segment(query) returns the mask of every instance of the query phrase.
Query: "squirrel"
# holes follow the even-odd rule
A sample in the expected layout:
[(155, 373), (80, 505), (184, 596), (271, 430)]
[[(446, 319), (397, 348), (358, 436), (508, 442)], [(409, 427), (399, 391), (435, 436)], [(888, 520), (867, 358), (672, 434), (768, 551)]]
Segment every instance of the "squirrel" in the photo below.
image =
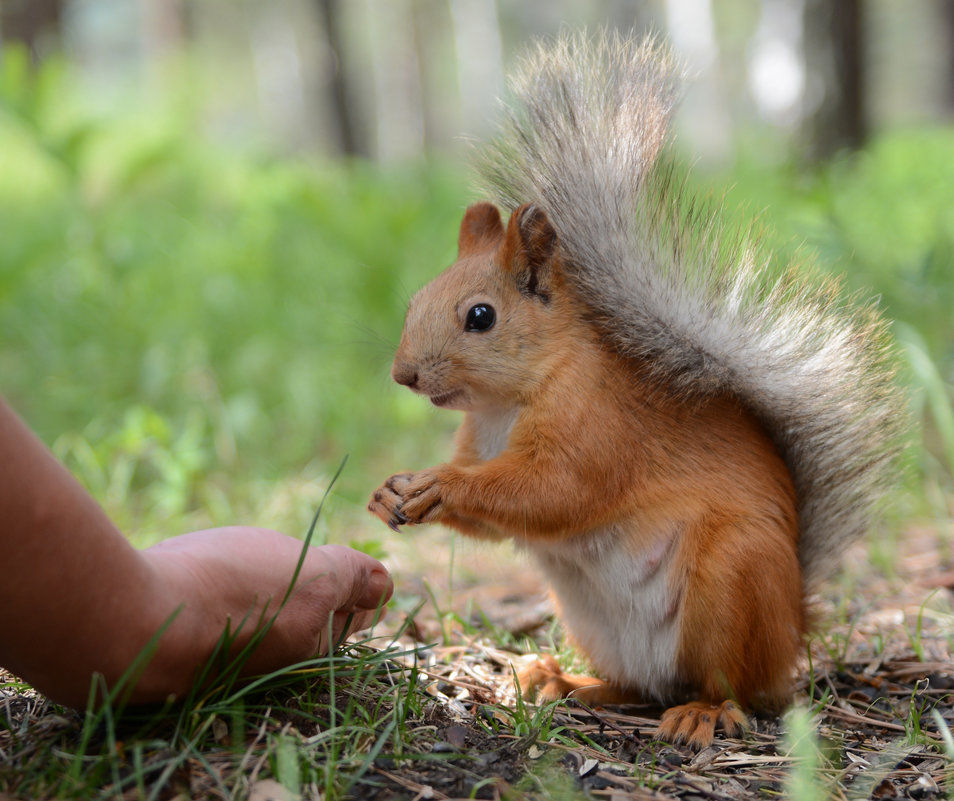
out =
[(791, 268), (775, 274), (759, 241), (731, 233), (715, 205), (695, 202), (663, 154), (682, 76), (673, 56), (657, 42), (604, 32), (592, 38), (580, 33), (537, 45), (513, 80), (513, 99), (498, 135), (477, 151), (477, 170), (490, 201), (469, 206), (460, 225), (457, 261), (412, 297), (392, 368), (393, 380), (428, 398), (435, 406), (465, 412), (450, 463), (392, 476), (372, 494), (368, 509), (391, 527), (439, 522), (472, 537), (513, 541), (532, 556), (548, 580), (569, 640), (588, 660), (599, 678), (564, 673), (553, 656), (544, 656), (516, 676), (521, 689), (545, 701), (567, 696), (591, 705), (643, 702), (666, 704), (656, 736), (700, 748), (712, 742), (717, 728), (734, 737), (748, 725), (747, 712), (778, 712), (792, 699), (795, 671), (809, 624), (808, 599), (847, 545), (869, 529), (882, 498), (895, 482), (906, 418), (886, 322), (873, 303), (844, 297), (837, 282)]

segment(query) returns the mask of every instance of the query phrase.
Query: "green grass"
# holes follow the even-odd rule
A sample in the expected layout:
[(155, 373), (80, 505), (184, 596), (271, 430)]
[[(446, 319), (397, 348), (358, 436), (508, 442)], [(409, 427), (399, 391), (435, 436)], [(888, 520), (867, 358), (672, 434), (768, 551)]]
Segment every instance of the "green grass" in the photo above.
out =
[[(424, 463), (446, 450), (455, 415), (438, 412), (392, 384), (387, 372), (409, 294), (453, 260), (460, 212), (471, 198), (462, 169), (426, 163), (393, 168), (233, 151), (203, 137), (201, 118), (187, 103), (163, 107), (133, 105), (123, 113), (99, 118), (62, 99), (79, 93), (55, 64), (32, 76), (10, 50), (0, 68), (0, 374), (10, 401), (105, 504), (123, 528), (145, 543), (184, 527), (224, 523), (265, 508), (275, 512), (271, 525), (303, 531), (315, 499), (314, 488), (347, 453), (352, 456), (335, 501), (355, 520), (368, 492), (391, 471)], [(695, 175), (703, 191), (726, 192), (727, 208), (762, 214), (769, 242), (784, 255), (814, 250), (823, 269), (845, 274), (850, 287), (879, 295), (905, 354), (915, 416), (924, 421), (928, 447), (917, 455), (919, 474), (930, 481), (924, 496), (938, 515), (945, 512), (954, 473), (954, 343), (954, 209), (947, 199), (954, 180), (954, 132), (922, 131), (883, 137), (864, 153), (812, 171), (741, 164), (728, 175)]]
[[(434, 425), (434, 413), (390, 384), (388, 369), (409, 295), (452, 260), (466, 191), (456, 171), (419, 164), (389, 171), (361, 163), (321, 163), (310, 159), (229, 152), (202, 138), (199, 122), (174, 110), (146, 109), (107, 119), (65, 116), (58, 100), (72, 88), (52, 67), (33, 78), (15, 76), (17, 59), (6, 57), (0, 80), (0, 164), (0, 372), (7, 397), (128, 530), (144, 542), (171, 533), (165, 526), (225, 523), (273, 501), (277, 486), (292, 477), (314, 485), (348, 453), (352, 458), (337, 497), (358, 506), (390, 469), (437, 448), (419, 437), (421, 427)], [(282, 508), (270, 524), (303, 531), (309, 513), (287, 516)], [(314, 494), (293, 501), (313, 509)]]
[(425, 702), (420, 684), (404, 679), (394, 660), (407, 654), (395, 648), (374, 650), (359, 642), (333, 657), (313, 659), (277, 673), (253, 685), (228, 688), (219, 685), (185, 704), (162, 710), (121, 710), (110, 705), (90, 706), (84, 716), (22, 718), (20, 734), (5, 742), (9, 751), (0, 765), (0, 788), (16, 797), (97, 798), (164, 798), (184, 791), (188, 797), (246, 797), (250, 780), (273, 778), (291, 792), (313, 787), (330, 799), (345, 797), (377, 757), (402, 755), (402, 739), (412, 739), (406, 721), (406, 707), (418, 708)]
[(793, 765), (785, 783), (785, 797), (795, 801), (811, 801), (832, 796), (821, 785), (821, 778), (823, 774), (823, 759), (817, 738), (817, 723), (812, 720), (811, 712), (801, 707), (793, 707), (785, 715), (786, 729), (783, 747), (783, 751), (793, 758)]

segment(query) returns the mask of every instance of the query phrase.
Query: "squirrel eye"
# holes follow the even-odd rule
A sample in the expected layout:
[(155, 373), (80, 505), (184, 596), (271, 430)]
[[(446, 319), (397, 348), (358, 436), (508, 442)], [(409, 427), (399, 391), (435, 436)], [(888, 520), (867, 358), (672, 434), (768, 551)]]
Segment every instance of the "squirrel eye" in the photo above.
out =
[(496, 313), (492, 306), (485, 304), (477, 304), (470, 308), (467, 314), (465, 325), (465, 330), (471, 332), (481, 332), (486, 331), (493, 327), (496, 319)]

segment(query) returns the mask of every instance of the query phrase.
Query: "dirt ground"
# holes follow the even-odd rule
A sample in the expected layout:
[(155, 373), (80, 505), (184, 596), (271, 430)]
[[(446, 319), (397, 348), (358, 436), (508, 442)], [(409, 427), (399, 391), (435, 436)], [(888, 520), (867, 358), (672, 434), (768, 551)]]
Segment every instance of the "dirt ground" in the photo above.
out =
[[(419, 643), (450, 642), (424, 652), (435, 703), (425, 724), (434, 728), (429, 742), (436, 761), (375, 766), (381, 785), (365, 784), (360, 797), (385, 798), (397, 793), (411, 798), (502, 797), (528, 792), (549, 795), (582, 791), (591, 797), (736, 799), (770, 796), (784, 791), (800, 757), (785, 738), (783, 719), (754, 719), (752, 729), (743, 739), (720, 739), (700, 753), (652, 741), (661, 709), (635, 706), (589, 710), (570, 703), (556, 710), (549, 727), (560, 734), (545, 745), (515, 734), (501, 720), (496, 734), (490, 704), (514, 704), (511, 674), (523, 658), (499, 643), (507, 636), (530, 635), (543, 644), (555, 637), (544, 587), (521, 556), (503, 549), (457, 543), (454, 549), (428, 539), (429, 564), (455, 564), (453, 585), (433, 570), (426, 581), (414, 572), (406, 574), (399, 554), (394, 565), (399, 585), (406, 591), (417, 583), (422, 597), (436, 598), (445, 612), (443, 628), (426, 605), (409, 629)], [(814, 780), (815, 791), (833, 797), (930, 799), (954, 794), (954, 762), (944, 755), (943, 728), (954, 729), (954, 662), (950, 659), (954, 632), (954, 567), (949, 550), (954, 533), (926, 527), (910, 530), (900, 539), (887, 576), (873, 566), (869, 548), (859, 545), (847, 555), (845, 570), (816, 602), (820, 633), (811, 644), (811, 661), (801, 666), (796, 703), (814, 710), (820, 747)]]
[[(845, 576), (832, 582), (817, 604), (821, 633), (811, 644), (811, 661), (800, 668), (796, 705), (810, 709), (818, 748), (787, 737), (785, 719), (753, 718), (751, 731), (739, 739), (722, 738), (699, 753), (653, 740), (661, 709), (646, 706), (587, 709), (570, 702), (542, 714), (516, 701), (511, 676), (530, 646), (546, 650), (559, 646), (560, 630), (553, 622), (545, 589), (524, 559), (503, 547), (453, 542), (436, 531), (395, 542), (390, 564), (399, 590), (386, 624), (394, 631), (404, 628), (400, 643), (416, 655), (395, 666), (394, 676), (415, 669), (429, 699), (404, 721), (404, 757), (378, 755), (348, 790), (348, 797), (362, 800), (480, 798), (704, 799), (710, 801), (795, 795), (801, 765), (808, 771), (798, 798), (934, 799), (954, 795), (954, 743), (943, 742), (954, 726), (954, 612), (954, 562), (949, 551), (954, 533), (926, 527), (908, 531), (890, 557), (889, 576), (872, 564), (886, 562), (861, 545), (847, 555)], [(36, 738), (76, 729), (81, 716), (65, 717), (33, 693), (0, 692), (0, 705), (12, 737), (29, 729)], [(235, 752), (222, 748), (186, 761), (172, 786), (182, 792), (159, 792), (157, 798), (224, 798), (211, 778), (217, 769), (234, 769)], [(296, 799), (272, 779), (257, 778), (268, 757), (248, 743), (248, 797), (255, 801)], [(297, 691), (292, 691), (268, 726), (279, 732), (298, 725), (293, 709)], [(0, 729), (0, 768), (9, 738)], [(372, 703), (389, 703), (386, 689)]]

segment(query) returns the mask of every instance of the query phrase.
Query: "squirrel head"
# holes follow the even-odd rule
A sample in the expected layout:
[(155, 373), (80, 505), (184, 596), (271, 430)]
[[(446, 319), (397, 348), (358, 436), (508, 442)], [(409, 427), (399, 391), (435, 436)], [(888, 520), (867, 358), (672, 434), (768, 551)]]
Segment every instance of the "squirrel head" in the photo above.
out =
[(514, 210), (505, 229), (498, 209), (487, 202), (468, 207), (460, 227), (457, 262), (420, 290), (411, 300), (392, 370), (394, 380), (427, 397), (437, 406), (467, 411), (493, 406), (512, 405), (527, 397), (539, 381), (544, 380), (563, 343), (572, 346), (570, 330), (578, 327), (581, 316), (564, 283), (558, 238), (544, 211), (529, 203)]

